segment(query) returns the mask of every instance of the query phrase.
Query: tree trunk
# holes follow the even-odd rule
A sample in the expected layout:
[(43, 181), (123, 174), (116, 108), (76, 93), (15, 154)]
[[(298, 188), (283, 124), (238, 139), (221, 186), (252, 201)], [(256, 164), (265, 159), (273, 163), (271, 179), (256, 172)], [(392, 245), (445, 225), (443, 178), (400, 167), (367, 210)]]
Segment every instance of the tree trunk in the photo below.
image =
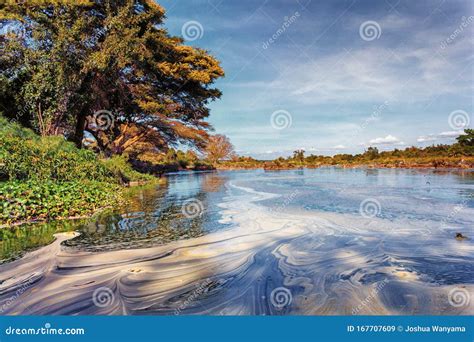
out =
[(78, 114), (78, 116), (76, 124), (75, 132), (72, 140), (76, 145), (78, 148), (82, 148), (84, 136), (84, 132), (86, 123), (86, 114), (83, 113), (85, 112), (82, 112)]
[[(84, 131), (86, 127), (87, 115), (89, 112), (90, 107), (90, 103), (85, 102), (82, 106), (75, 106), (80, 108), (77, 113), (77, 118), (75, 130), (73, 137), (71, 139), (76, 145), (78, 148), (82, 148), (84, 136)], [(89, 88), (95, 74), (92, 72), (88, 72), (84, 78), (80, 87), (77, 91), (78, 94), (85, 94)]]

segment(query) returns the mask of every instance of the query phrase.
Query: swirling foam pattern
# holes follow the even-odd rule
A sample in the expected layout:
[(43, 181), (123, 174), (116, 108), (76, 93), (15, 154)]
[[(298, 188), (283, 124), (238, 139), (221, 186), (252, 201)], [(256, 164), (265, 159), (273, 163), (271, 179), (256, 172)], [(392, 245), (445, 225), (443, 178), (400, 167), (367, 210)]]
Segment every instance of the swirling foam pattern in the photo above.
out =
[[(474, 292), (472, 263), (474, 248), (471, 240), (460, 241), (440, 238), (439, 224), (428, 220), (390, 219), (375, 217), (369, 219), (354, 213), (336, 213), (320, 211), (270, 210), (261, 204), (279, 199), (277, 195), (245, 187), (234, 181), (227, 183), (226, 198), (219, 204), (222, 223), (232, 222), (232, 228), (185, 240), (172, 241), (163, 245), (138, 249), (93, 251), (64, 248), (61, 243), (75, 237), (77, 233), (59, 233), (52, 244), (28, 253), (22, 258), (0, 266), (0, 307), (2, 314), (17, 315), (97, 315), (166, 315), (189, 314), (220, 315), (275, 315), (428, 314), (465, 315), (473, 313), (473, 300), (465, 300), (462, 307), (450, 305), (448, 295), (454, 286), (470, 296)], [(272, 294), (277, 290), (286, 296), (277, 306), (272, 304)], [(94, 304), (100, 291), (100, 305)]]

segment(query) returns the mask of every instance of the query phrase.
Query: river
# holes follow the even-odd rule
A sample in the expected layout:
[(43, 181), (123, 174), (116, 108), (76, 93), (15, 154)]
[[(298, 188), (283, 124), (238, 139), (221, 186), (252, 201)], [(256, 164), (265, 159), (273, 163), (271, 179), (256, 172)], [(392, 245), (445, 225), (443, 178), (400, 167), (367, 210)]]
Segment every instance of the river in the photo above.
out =
[(474, 243), (474, 172), (449, 170), (362, 169), (322, 168), (318, 169), (264, 172), (260, 170), (168, 174), (166, 184), (132, 189), (128, 205), (104, 212), (93, 219), (76, 221), (61, 221), (17, 227), (2, 233), (2, 263), (0, 267), (0, 314), (16, 315), (77, 314), (138, 315), (388, 315), (409, 314), (466, 315), (474, 313)]

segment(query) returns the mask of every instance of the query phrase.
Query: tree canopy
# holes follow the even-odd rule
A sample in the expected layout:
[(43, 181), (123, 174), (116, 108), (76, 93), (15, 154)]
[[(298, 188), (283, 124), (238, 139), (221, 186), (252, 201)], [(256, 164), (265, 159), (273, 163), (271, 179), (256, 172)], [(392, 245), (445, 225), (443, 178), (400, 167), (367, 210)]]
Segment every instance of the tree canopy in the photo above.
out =
[(112, 153), (132, 152), (181, 144), (204, 147), (211, 127), (205, 120), (209, 115), (208, 104), (222, 95), (212, 84), (224, 74), (219, 62), (205, 50), (184, 45), (183, 38), (171, 36), (163, 26), (165, 15), (164, 9), (152, 0), (84, 0), (78, 1), (34, 0), (23, 2), (8, 1), (0, 5), (0, 18), (2, 25), (0, 40), (0, 107), (5, 116), (16, 119), (25, 126), (30, 127), (42, 135), (63, 134), (81, 147), (86, 130), (94, 136), (102, 150)]
[(204, 153), (209, 161), (214, 165), (219, 161), (223, 159), (232, 157), (234, 154), (234, 148), (227, 136), (222, 135), (218, 134), (209, 137)]
[(466, 147), (474, 147), (474, 129), (465, 129), (464, 132), (465, 133), (461, 135), (456, 138), (459, 144)]

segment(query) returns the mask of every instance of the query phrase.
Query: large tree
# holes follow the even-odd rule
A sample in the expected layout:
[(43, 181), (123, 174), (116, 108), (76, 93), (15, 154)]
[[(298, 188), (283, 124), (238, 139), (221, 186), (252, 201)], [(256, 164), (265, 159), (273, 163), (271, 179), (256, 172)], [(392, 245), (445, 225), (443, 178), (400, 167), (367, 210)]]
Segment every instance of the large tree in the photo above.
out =
[(209, 161), (215, 166), (220, 160), (229, 158), (233, 156), (235, 152), (234, 153), (234, 148), (227, 136), (222, 135), (218, 134), (216, 135), (210, 136), (208, 140), (205, 148), (204, 153)]
[(170, 145), (185, 144), (204, 146), (208, 136), (209, 125), (205, 120), (209, 114), (208, 103), (220, 97), (221, 92), (211, 86), (217, 78), (222, 77), (224, 73), (217, 60), (204, 50), (184, 45), (182, 38), (170, 36), (163, 26), (165, 17), (163, 8), (151, 0), (82, 0), (78, 1), (54, 0), (36, 0), (17, 2), (8, 0), (0, 5), (0, 18), (3, 29), (0, 36), (0, 107), (6, 116), (15, 118), (22, 123), (35, 129), (43, 135), (64, 134), (81, 146), (86, 129), (95, 137), (102, 149), (111, 153), (121, 153), (135, 146), (165, 148)]

